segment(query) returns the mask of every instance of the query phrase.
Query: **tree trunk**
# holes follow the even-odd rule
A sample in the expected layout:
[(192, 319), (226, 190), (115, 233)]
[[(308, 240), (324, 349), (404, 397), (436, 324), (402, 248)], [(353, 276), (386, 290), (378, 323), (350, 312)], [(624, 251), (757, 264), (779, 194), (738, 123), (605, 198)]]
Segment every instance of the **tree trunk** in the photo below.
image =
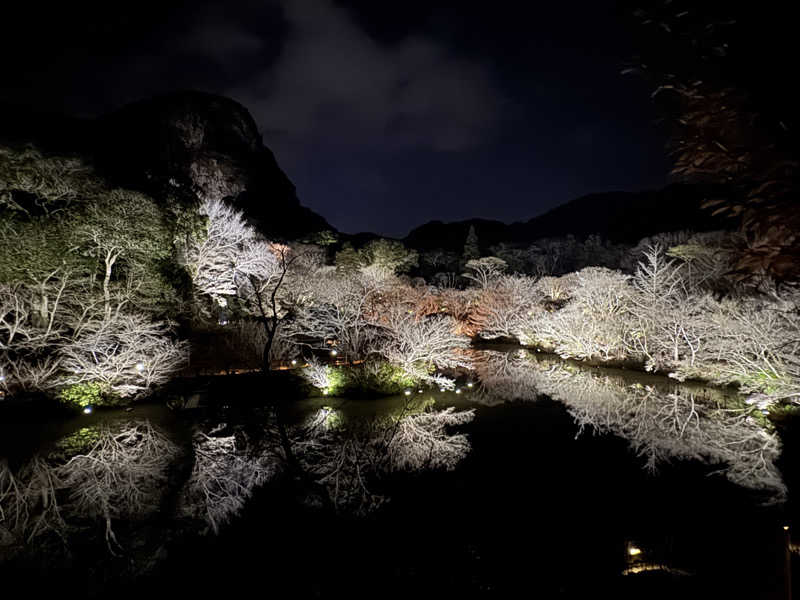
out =
[(275, 323), (271, 326), (265, 323), (265, 328), (267, 336), (262, 356), (262, 369), (265, 374), (269, 372), (271, 368), (270, 354), (277, 327), (277, 323)]
[(106, 319), (110, 318), (111, 311), (110, 300), (110, 291), (109, 286), (112, 269), (115, 259), (109, 254), (107, 254), (105, 262), (105, 274), (103, 284), (103, 288), (105, 307), (105, 313)]
[(49, 300), (47, 294), (42, 293), (40, 302), (39, 307), (38, 315), (36, 319), (36, 326), (41, 327), (45, 327), (49, 320)]

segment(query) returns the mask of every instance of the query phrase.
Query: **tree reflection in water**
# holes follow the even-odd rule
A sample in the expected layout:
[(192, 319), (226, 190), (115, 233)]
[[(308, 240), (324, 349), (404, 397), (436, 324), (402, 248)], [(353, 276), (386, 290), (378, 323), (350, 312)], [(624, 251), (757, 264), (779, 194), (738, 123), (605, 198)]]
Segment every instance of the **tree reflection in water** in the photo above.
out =
[[(435, 409), (432, 402), (413, 398), (394, 414), (358, 418), (326, 406), (293, 424), (278, 420), (273, 409), (258, 409), (237, 420), (227, 413), (197, 428), (189, 443), (182, 445), (144, 419), (81, 430), (55, 447), (16, 466), (0, 460), (0, 549), (6, 557), (16, 551), (68, 545), (91, 530), (112, 554), (129, 545), (138, 523), (173, 523), (178, 530), (188, 523), (190, 531), (217, 532), (241, 513), (258, 489), (270, 484), (269, 495), (284, 488), (303, 503), (335, 514), (364, 516), (385, 504), (397, 475), (410, 472), (455, 469), (472, 449), (462, 427), (474, 419), (475, 410)], [(775, 464), (781, 450), (779, 440), (756, 410), (739, 398), (653, 378), (636, 382), (606, 370), (585, 369), (562, 361), (533, 360), (526, 352), (505, 353), (484, 351), (472, 353), (472, 368), (480, 382), (459, 398), (491, 406), (513, 400), (530, 401), (544, 395), (563, 403), (582, 431), (609, 433), (625, 439), (651, 470), (668, 461), (690, 459), (714, 465), (733, 483), (761, 492), (771, 503), (785, 500), (786, 489)]]
[[(0, 461), (0, 541), (6, 557), (24, 550), (36, 551), (35, 543), (60, 540), (65, 551), (74, 541), (98, 524), (109, 553), (115, 554), (126, 545), (115, 533), (121, 523), (128, 532), (131, 524), (165, 518), (205, 524), (205, 530), (215, 533), (242, 511), (257, 489), (270, 482), (287, 481), (305, 504), (325, 508), (337, 513), (361, 516), (374, 511), (387, 500), (385, 481), (395, 473), (454, 468), (471, 451), (466, 435), (451, 430), (471, 421), (475, 411), (434, 410), (429, 403), (408, 402), (400, 413), (361, 419), (341, 419), (335, 410), (326, 406), (298, 425), (280, 425), (271, 410), (237, 424), (220, 424), (196, 430), (190, 448), (183, 448), (146, 419), (82, 429), (61, 441), (52, 452), (35, 455), (16, 468), (6, 460)], [(192, 461), (188, 477), (171, 477), (188, 460)], [(172, 513), (164, 514), (166, 497), (177, 497)]]
[[(80, 530), (88, 522), (98, 522), (102, 527), (105, 543), (112, 554), (121, 548), (112, 525), (121, 520), (134, 521), (153, 517), (158, 511), (167, 481), (169, 467), (180, 455), (180, 448), (162, 432), (146, 421), (131, 421), (112, 427), (102, 426), (94, 434), (84, 428), (62, 440), (55, 451), (47, 456), (35, 455), (18, 469), (12, 470), (7, 461), (0, 462), (0, 536), (8, 540), (7, 546), (30, 544), (42, 536), (58, 537), (67, 546), (70, 535)], [(77, 454), (65, 457), (70, 448)]]
[(564, 404), (579, 426), (579, 435), (587, 426), (597, 433), (610, 433), (627, 440), (635, 452), (646, 459), (645, 467), (654, 471), (660, 464), (673, 460), (696, 460), (719, 466), (719, 471), (735, 484), (764, 493), (768, 503), (781, 502), (786, 499), (786, 488), (775, 463), (781, 452), (781, 442), (755, 409), (746, 405), (743, 400), (719, 393), (715, 397), (696, 388), (663, 382), (659, 385), (644, 385), (625, 378), (559, 361), (552, 362), (532, 360), (524, 351), (511, 354), (486, 351), (473, 355), (474, 369), (482, 381), (475, 394), (476, 401), (491, 405), (516, 399), (534, 400), (540, 395), (545, 395)]
[(453, 469), (469, 452), (471, 446), (465, 434), (450, 432), (451, 428), (466, 424), (473, 419), (474, 411), (434, 410), (429, 406), (414, 407), (409, 402), (399, 414), (363, 419), (343, 420), (334, 408), (323, 407), (301, 424), (287, 429), (285, 441), (275, 420), (267, 417), (260, 425), (258, 440), (241, 432), (223, 437), (199, 433), (195, 438), (195, 466), (183, 496), (182, 510), (186, 515), (202, 516), (214, 531), (241, 510), (254, 488), (282, 473), (293, 478), (306, 504), (329, 508), (338, 513), (363, 516), (380, 507), (388, 499), (381, 490), (383, 481), (394, 473), (435, 469)]

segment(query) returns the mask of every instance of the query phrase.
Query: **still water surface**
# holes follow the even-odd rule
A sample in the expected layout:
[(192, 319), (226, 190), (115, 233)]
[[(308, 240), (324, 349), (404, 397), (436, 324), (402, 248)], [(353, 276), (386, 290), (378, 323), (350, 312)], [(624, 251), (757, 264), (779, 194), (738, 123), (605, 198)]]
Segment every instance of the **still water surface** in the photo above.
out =
[[(606, 410), (601, 421), (586, 413), (586, 406), (605, 406), (631, 394), (637, 407), (642, 405), (643, 388), (720, 405), (719, 391), (619, 371), (575, 368), (566, 372), (543, 361), (519, 363), (498, 354), (454, 391), (412, 391), (412, 400), (438, 407), (475, 408), (476, 418), (464, 427), (473, 449), (454, 471), (406, 475), (389, 484), (391, 501), (375, 514), (363, 519), (327, 518), (265, 488), (253, 497), (242, 515), (218, 536), (171, 542), (163, 552), (162, 567), (155, 576), (120, 589), (97, 574), (49, 573), (49, 581), (31, 582), (31, 590), (62, 578), (60, 589), (130, 597), (149, 595), (207, 598), (258, 590), (258, 596), (335, 598), (342, 597), (592, 597), (611, 592), (616, 597), (785, 598), (786, 538), (782, 527), (788, 520), (786, 503), (768, 504), (770, 493), (735, 484), (725, 477), (724, 464), (708, 464), (710, 455), (690, 460), (667, 456), (674, 448), (656, 435), (658, 470), (644, 469), (651, 456), (641, 440), (630, 440), (631, 420), (618, 427)], [(13, 460), (64, 445), (65, 438), (87, 436), (100, 424), (145, 417), (178, 439), (188, 439), (197, 411), (172, 412), (154, 403), (130, 411), (112, 410), (45, 424), (5, 423), (2, 427), (2, 451)], [(408, 395), (376, 399), (309, 398), (292, 406), (293, 418), (301, 420), (326, 406), (344, 420), (397, 412), (408, 406)], [(237, 399), (218, 389), (207, 401), (217, 415), (236, 408)], [(697, 439), (690, 439), (691, 454), (698, 454)]]

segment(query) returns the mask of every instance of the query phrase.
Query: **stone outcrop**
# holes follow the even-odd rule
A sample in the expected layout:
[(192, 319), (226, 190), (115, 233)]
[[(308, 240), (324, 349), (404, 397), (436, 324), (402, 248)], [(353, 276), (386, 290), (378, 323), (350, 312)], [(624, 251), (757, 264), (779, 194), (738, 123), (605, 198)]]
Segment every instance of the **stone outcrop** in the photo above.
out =
[(178, 194), (189, 192), (198, 198), (230, 198), (268, 236), (289, 239), (332, 228), (323, 218), (300, 205), (294, 186), (278, 165), (273, 154), (263, 143), (255, 121), (245, 108), (231, 99), (198, 92), (180, 92), (135, 103), (98, 121), (97, 160), (117, 178), (132, 186), (170, 190)]
[(32, 143), (46, 152), (77, 155), (88, 159), (113, 186), (142, 190), (161, 202), (197, 203), (206, 198), (227, 198), (243, 210), (250, 220), (268, 236), (277, 239), (297, 239), (315, 232), (334, 229), (323, 218), (300, 204), (293, 184), (279, 166), (273, 154), (263, 143), (255, 121), (245, 108), (229, 98), (198, 92), (178, 92), (133, 103), (111, 114), (95, 119), (77, 119), (54, 115), (37, 114), (20, 107), (0, 107), (0, 142), (18, 144)]

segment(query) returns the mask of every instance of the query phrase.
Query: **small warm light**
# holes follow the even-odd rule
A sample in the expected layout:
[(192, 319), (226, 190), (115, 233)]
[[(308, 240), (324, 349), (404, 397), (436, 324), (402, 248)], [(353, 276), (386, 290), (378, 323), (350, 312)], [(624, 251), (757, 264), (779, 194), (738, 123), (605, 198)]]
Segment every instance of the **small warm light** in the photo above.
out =
[(326, 388), (324, 391), (323, 389), (323, 395), (326, 395), (327, 396), (329, 392)]
[(409, 390), (405, 390), (404, 393), (405, 396), (407, 396), (411, 395), (411, 391)]
[(439, 388), (441, 389), (438, 391), (443, 392), (446, 390), (444, 388)]
[(136, 370), (140, 373), (141, 373), (145, 370), (145, 366), (144, 363), (140, 362), (135, 365)]
[(473, 383), (472, 382), (468, 382), (467, 385), (468, 388), (472, 388), (473, 387)]
[(422, 388), (421, 390), (420, 388), (418, 391), (419, 394), (422, 394), (423, 392)]
[(84, 407), (82, 412), (87, 415), (92, 413), (93, 411), (93, 407), (89, 405)]
[(784, 525), (783, 528), (784, 531), (788, 531), (789, 530), (789, 526), (788, 525)]
[(628, 550), (628, 554), (631, 556), (636, 556), (642, 553), (641, 549), (638, 548), (634, 546), (629, 546)]
[(338, 355), (338, 351), (334, 349), (335, 350), (331, 350), (330, 353), (331, 356), (336, 356)]
[(296, 365), (297, 365), (297, 360), (292, 360), (291, 363), (293, 366)]
[(456, 389), (455, 392), (456, 394), (460, 394), (461, 392), (461, 390), (460, 389)]

